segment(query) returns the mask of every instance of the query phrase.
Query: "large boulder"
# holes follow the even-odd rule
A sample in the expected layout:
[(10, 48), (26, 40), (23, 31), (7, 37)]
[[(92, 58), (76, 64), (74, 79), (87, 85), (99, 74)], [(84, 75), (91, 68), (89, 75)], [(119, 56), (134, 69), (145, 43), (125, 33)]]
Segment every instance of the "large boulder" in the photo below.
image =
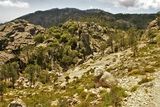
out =
[(148, 28), (149, 29), (154, 29), (159, 30), (160, 26), (160, 17), (157, 17), (157, 18), (149, 23)]
[(8, 61), (9, 61), (15, 57), (13, 54), (5, 53), (7, 52), (0, 51), (0, 65), (1, 65), (7, 62)]
[(96, 84), (99, 86), (111, 88), (117, 85), (117, 81), (114, 76), (110, 73), (106, 71), (105, 70), (100, 68), (96, 68), (94, 73), (95, 79)]

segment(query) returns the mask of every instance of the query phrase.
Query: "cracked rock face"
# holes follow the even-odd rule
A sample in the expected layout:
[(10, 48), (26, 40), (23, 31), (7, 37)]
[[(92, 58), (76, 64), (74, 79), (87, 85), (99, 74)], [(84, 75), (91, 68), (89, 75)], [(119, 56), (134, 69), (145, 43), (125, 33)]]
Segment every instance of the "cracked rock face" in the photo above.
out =
[[(4, 63), (8, 61), (14, 57), (15, 52), (25, 47), (26, 46), (30, 45), (34, 45), (35, 43), (33, 39), (34, 35), (36, 35), (36, 34), (44, 32), (46, 30), (43, 27), (34, 25), (27, 22), (28, 21), (22, 20), (14, 20), (16, 21), (9, 22), (5, 24), (0, 26), (0, 60), (1, 58), (0, 63)], [(5, 55), (4, 57), (4, 53), (5, 51)]]
[(39, 33), (44, 32), (44, 28), (42, 28), (42, 27), (31, 24), (30, 25), (27, 21), (21, 20), (15, 20), (17, 21), (13, 21), (5, 24), (1, 26), (0, 27), (0, 41), (1, 45), (0, 49), (1, 51), (4, 50), (10, 50), (12, 51), (18, 49), (19, 47), (21, 48), (25, 46), (25, 45), (34, 44), (33, 37), (35, 35)]

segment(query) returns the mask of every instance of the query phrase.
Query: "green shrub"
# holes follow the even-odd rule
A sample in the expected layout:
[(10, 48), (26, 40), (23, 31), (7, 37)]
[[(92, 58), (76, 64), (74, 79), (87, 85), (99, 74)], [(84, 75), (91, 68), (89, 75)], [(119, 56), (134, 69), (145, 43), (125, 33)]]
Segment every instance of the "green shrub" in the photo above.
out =
[(16, 62), (11, 62), (13, 63), (9, 63), (1, 66), (0, 71), (0, 75), (1, 73), (0, 77), (2, 81), (3, 80), (9, 79), (9, 82), (13, 83), (11, 84), (6, 84), (12, 87), (13, 88), (15, 88), (14, 85), (19, 76), (18, 73), (19, 75), (19, 64)]
[(60, 42), (63, 43), (67, 43), (69, 38), (68, 39), (68, 35), (67, 34), (63, 34), (61, 37)]
[(78, 24), (75, 22), (72, 21), (67, 23), (67, 28), (69, 32), (73, 34), (78, 28)]
[(52, 27), (47, 31), (49, 35), (49, 37), (55, 37), (56, 39), (60, 39), (60, 38), (62, 34), (62, 32), (60, 28), (56, 27)]
[(37, 76), (38, 76), (41, 70), (41, 67), (40, 66), (31, 64), (32, 65), (28, 65), (25, 69), (25, 71), (28, 75), (28, 78), (31, 83), (31, 85), (34, 85), (36, 80), (37, 80)]
[(44, 84), (48, 83), (49, 81), (50, 83), (50, 76), (48, 72), (48, 71), (45, 70), (45, 71), (40, 72), (39, 75), (39, 81), (43, 83)]
[(134, 69), (128, 73), (129, 76), (138, 75), (144, 75), (145, 73), (145, 72), (138, 69)]
[(61, 64), (68, 65), (72, 64), (73, 60), (73, 58), (69, 56), (65, 55), (64, 55), (61, 61), (63, 63)]
[(148, 73), (152, 73), (155, 72), (155, 71), (154, 67), (150, 66), (146, 66), (148, 67), (145, 67), (144, 71)]
[(126, 94), (124, 89), (120, 87), (116, 87), (118, 86), (112, 88), (110, 93), (106, 93), (104, 100), (105, 99), (103, 106), (103, 107), (107, 107), (111, 105), (114, 107), (118, 107), (121, 106), (121, 103), (120, 103), (124, 97), (127, 97), (127, 94)]
[(135, 92), (138, 88), (139, 86), (137, 84), (135, 87), (134, 85), (131, 89), (131, 92)]
[(0, 102), (4, 101), (3, 100), (3, 97), (6, 87), (4, 84), (5, 83), (0, 82)]
[(34, 41), (37, 43), (43, 43), (45, 39), (44, 35), (39, 34), (34, 37)]
[(153, 78), (150, 78), (146, 77), (144, 78), (140, 81), (138, 83), (139, 85), (149, 82), (153, 80)]

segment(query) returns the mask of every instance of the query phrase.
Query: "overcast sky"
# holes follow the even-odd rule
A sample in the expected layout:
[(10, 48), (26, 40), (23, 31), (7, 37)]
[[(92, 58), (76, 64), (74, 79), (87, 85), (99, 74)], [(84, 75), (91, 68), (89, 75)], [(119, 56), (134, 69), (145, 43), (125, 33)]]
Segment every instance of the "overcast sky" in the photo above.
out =
[(62, 8), (69, 7), (81, 9), (88, 9), (95, 8), (102, 9), (109, 12), (114, 13), (155, 13), (160, 10), (160, 0), (0, 0), (0, 23), (3, 22), (8, 21), (23, 15), (39, 10), (45, 10), (53, 8)]

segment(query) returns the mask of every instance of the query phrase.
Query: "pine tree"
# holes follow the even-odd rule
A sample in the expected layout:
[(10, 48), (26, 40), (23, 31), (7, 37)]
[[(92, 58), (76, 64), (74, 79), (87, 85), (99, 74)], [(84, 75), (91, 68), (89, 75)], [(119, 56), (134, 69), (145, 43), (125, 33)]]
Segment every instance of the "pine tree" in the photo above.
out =
[(28, 78), (31, 84), (30, 85), (30, 86), (34, 85), (39, 73), (40, 73), (41, 69), (40, 66), (36, 65), (28, 65), (25, 70), (26, 72), (27, 74), (28, 72)]
[(5, 85), (1, 82), (0, 83), (0, 102), (4, 101), (3, 100), (4, 93), (5, 89)]
[(130, 46), (133, 52), (133, 53), (134, 58), (137, 54), (138, 50), (137, 43), (138, 45), (138, 39), (137, 38), (138, 34), (136, 30), (137, 29), (132, 28), (128, 30), (128, 40), (129, 48)]
[(12, 84), (12, 88), (16, 88), (14, 86), (16, 81), (18, 78), (18, 72), (19, 66), (17, 62), (12, 62), (14, 63), (9, 63), (1, 66), (0, 73), (1, 74), (0, 77), (1, 81), (4, 80), (6, 81), (8, 78)]
[(14, 62), (7, 65), (7, 70), (9, 74), (10, 79), (11, 77), (12, 87), (15, 88), (14, 83), (15, 85), (17, 78), (18, 80), (18, 71), (19, 67), (18, 63)]

